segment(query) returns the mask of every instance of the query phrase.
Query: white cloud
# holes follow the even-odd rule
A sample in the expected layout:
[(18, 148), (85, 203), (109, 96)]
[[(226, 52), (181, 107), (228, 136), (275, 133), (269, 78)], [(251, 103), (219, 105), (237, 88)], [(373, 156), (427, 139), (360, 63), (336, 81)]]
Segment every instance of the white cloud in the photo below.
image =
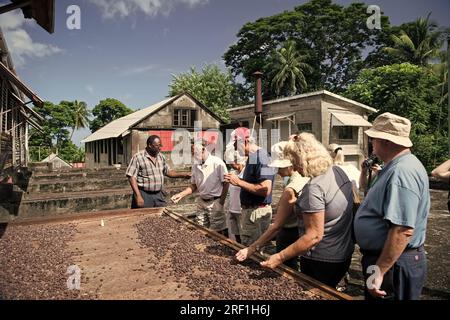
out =
[(14, 64), (18, 67), (24, 66), (27, 58), (41, 58), (62, 52), (62, 50), (56, 46), (35, 42), (32, 39), (26, 30), (21, 27), (28, 22), (23, 16), (20, 11), (13, 11), (0, 15), (0, 25), (2, 28), (10, 51), (13, 57)]
[(117, 70), (121, 76), (129, 76), (142, 74), (152, 70), (154, 70), (158, 68), (158, 65), (150, 64), (151, 65), (147, 65), (130, 68), (124, 68), (114, 67), (114, 70)]
[(85, 89), (91, 94), (95, 93), (94, 92), (94, 87), (91, 85), (86, 85)]
[(207, 4), (210, 0), (125, 0), (88, 0), (101, 9), (103, 18), (110, 19), (117, 16), (123, 18), (141, 12), (148, 16), (153, 17), (159, 15), (159, 14), (167, 16), (176, 5), (183, 4), (191, 8), (201, 5)]

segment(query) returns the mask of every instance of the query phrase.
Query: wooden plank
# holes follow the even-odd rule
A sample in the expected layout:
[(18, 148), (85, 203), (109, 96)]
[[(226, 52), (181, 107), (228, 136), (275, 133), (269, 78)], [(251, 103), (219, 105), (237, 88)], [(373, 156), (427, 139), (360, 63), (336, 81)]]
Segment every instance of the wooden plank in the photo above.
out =
[(1, 62), (0, 63), (0, 73), (4, 75), (4, 76), (21, 90), (29, 99), (33, 101), (34, 104), (40, 107), (42, 107), (43, 103), (42, 99), (41, 99), (30, 89), (11, 71)]
[[(328, 299), (347, 300), (354, 300), (351, 296), (340, 292), (308, 276), (290, 268), (284, 265), (282, 265), (273, 270), (281, 275), (300, 282), (304, 285), (307, 284), (312, 293), (313, 292)], [(221, 243), (235, 250), (239, 250), (246, 247), (216, 232), (199, 225), (185, 217), (178, 214), (166, 208), (165, 207), (164, 213), (181, 222), (191, 225), (207, 234)], [(257, 262), (265, 261), (267, 257), (265, 257), (259, 253), (255, 253), (249, 258)]]

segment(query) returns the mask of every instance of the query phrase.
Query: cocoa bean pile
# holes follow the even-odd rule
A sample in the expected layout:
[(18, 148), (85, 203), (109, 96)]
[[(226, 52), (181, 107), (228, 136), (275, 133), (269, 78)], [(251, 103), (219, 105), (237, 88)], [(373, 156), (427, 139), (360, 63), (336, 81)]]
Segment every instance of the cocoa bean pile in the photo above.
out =
[[(74, 236), (76, 232), (74, 224), (59, 224), (52, 225), (8, 226), (0, 238), (0, 300), (7, 299), (81, 299), (78, 290), (68, 290), (67, 285), (67, 280), (70, 275), (66, 273), (68, 267), (74, 264), (71, 258), (72, 254), (67, 249), (67, 244)], [(89, 299), (85, 295), (82, 299)]]
[(174, 277), (178, 283), (184, 283), (190, 291), (194, 293), (193, 297), (202, 300), (210, 299), (231, 300), (255, 300), (259, 299), (268, 300), (306, 300), (316, 300), (321, 298), (306, 290), (300, 284), (273, 271), (263, 268), (256, 262), (250, 260), (240, 263), (234, 257), (236, 251), (204, 235), (196, 229), (176, 221), (166, 216), (161, 217), (148, 217), (136, 225), (141, 245), (148, 248), (155, 257), (155, 266), (161, 278), (169, 276)]

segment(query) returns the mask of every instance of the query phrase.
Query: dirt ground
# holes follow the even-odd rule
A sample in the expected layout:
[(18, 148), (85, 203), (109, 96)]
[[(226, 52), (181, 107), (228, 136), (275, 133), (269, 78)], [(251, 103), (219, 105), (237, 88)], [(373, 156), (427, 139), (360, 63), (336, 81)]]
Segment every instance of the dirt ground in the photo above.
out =
[(73, 258), (75, 263), (81, 266), (82, 282), (80, 288), (81, 294), (94, 296), (98, 299), (117, 299), (121, 300), (140, 299), (158, 300), (163, 299), (193, 299), (192, 293), (182, 283), (178, 283), (175, 278), (168, 273), (164, 273), (164, 278), (158, 271), (158, 263), (152, 253), (146, 248), (139, 246), (137, 232), (134, 225), (144, 219), (145, 215), (135, 216), (108, 218), (103, 219), (103, 228), (99, 219), (76, 223), (77, 233), (75, 237), (69, 244), (68, 250), (74, 252)]
[[(429, 216), (427, 230), (427, 236), (425, 244), (425, 248), (427, 256), (428, 267), (427, 280), (421, 296), (423, 300), (437, 300), (442, 299), (446, 300), (450, 299), (450, 214), (443, 213), (442, 211), (432, 211)], [(352, 264), (349, 271), (350, 277), (350, 284), (346, 293), (359, 299), (363, 299), (363, 281), (360, 261), (361, 257), (358, 249), (356, 249), (352, 259)]]
[[(75, 218), (69, 216), (29, 223), (13, 223), (1, 226), (0, 239), (0, 300), (5, 299), (61, 299), (178, 300), (217, 299), (221, 300), (260, 299), (271, 300), (278, 299), (311, 300), (331, 298), (320, 288), (260, 267), (258, 263), (250, 260), (246, 263), (237, 263), (234, 258), (235, 250), (220, 243), (209, 234), (185, 222), (179, 222), (166, 215), (161, 216), (163, 209), (117, 210), (109, 213), (102, 212)], [(79, 271), (79, 287), (74, 290), (67, 289), (78, 282), (68, 271), (75, 266)], [(209, 274), (216, 274), (210, 279)]]

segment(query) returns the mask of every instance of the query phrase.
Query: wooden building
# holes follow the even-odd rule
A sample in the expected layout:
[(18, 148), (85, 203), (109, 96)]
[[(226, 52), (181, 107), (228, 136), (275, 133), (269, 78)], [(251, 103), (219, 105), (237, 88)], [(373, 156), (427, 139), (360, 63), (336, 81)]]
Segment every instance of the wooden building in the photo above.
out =
[(87, 168), (102, 167), (117, 165), (127, 166), (134, 154), (146, 148), (146, 141), (149, 136), (155, 134), (161, 137), (161, 141), (163, 146), (162, 151), (171, 162), (170, 153), (174, 148), (173, 134), (176, 129), (184, 129), (194, 133), (194, 121), (202, 120), (203, 136), (214, 135), (214, 131), (218, 131), (224, 121), (187, 92), (167, 99), (146, 108), (137, 111), (133, 113), (115, 120), (93, 133), (82, 141), (85, 145), (86, 156), (85, 160)]
[[(6, 173), (13, 171), (17, 168), (27, 166), (28, 162), (28, 124), (39, 130), (41, 129), (39, 123), (44, 120), (41, 116), (29, 107), (29, 102), (39, 107), (43, 104), (42, 100), (34, 93), (18, 78), (1, 29), (0, 30), (0, 128), (0, 174)], [(25, 97), (31, 101), (24, 103)]]
[[(342, 146), (347, 162), (352, 163), (358, 167), (360, 163), (368, 152), (368, 142), (362, 131), (371, 126), (367, 119), (368, 115), (377, 111), (377, 110), (366, 105), (324, 90), (263, 102), (262, 129), (267, 129), (267, 134), (261, 142), (268, 145), (268, 151), (271, 145), (279, 141), (287, 140), (290, 135), (299, 132), (311, 132), (326, 146), (332, 143), (336, 143)], [(254, 104), (229, 109), (232, 121), (248, 124), (251, 129), (253, 125), (254, 113)]]

